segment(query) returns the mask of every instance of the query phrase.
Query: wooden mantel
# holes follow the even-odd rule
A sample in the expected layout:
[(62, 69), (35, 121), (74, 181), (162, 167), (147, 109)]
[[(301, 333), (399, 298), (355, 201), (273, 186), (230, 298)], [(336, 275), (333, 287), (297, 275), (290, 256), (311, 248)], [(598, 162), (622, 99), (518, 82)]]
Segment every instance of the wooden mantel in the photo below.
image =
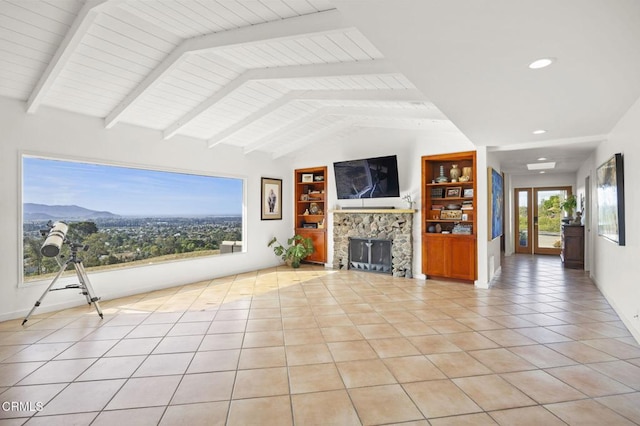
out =
[(331, 210), (330, 212), (335, 214), (336, 213), (358, 214), (362, 213), (363, 214), (372, 214), (370, 213), (379, 214), (401, 214), (408, 213), (412, 214), (418, 211), (414, 209), (378, 209), (374, 208), (368, 209), (350, 209), (346, 208), (346, 209)]

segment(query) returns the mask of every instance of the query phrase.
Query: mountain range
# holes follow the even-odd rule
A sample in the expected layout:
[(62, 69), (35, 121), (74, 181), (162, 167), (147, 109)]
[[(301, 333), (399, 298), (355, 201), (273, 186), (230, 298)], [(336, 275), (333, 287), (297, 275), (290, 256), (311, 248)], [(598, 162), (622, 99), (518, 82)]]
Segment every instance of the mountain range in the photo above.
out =
[(117, 218), (119, 215), (106, 211), (97, 211), (74, 205), (50, 205), (31, 203), (24, 203), (23, 208), (24, 220), (66, 220), (70, 219), (83, 220), (102, 218)]

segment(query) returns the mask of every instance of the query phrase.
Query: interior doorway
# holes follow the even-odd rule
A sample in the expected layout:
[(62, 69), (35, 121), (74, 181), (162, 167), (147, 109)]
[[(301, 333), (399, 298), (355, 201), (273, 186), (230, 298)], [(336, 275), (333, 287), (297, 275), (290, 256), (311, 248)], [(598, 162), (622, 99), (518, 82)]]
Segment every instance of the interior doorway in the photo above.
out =
[(516, 253), (559, 255), (561, 250), (561, 220), (564, 214), (560, 205), (572, 192), (570, 185), (560, 187), (528, 188), (516, 188), (514, 196), (515, 208), (515, 249)]

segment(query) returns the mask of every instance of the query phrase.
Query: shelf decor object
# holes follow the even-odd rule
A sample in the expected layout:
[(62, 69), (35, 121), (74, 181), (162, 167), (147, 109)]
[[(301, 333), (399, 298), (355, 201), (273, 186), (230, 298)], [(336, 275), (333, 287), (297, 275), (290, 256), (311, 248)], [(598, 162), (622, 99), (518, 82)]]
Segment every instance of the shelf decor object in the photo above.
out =
[(462, 210), (442, 210), (440, 214), (440, 219), (443, 220), (462, 220)]
[(449, 174), (452, 183), (453, 182), (457, 182), (461, 175), (461, 171), (457, 164), (453, 164), (450, 169)]
[(444, 171), (444, 167), (442, 164), (439, 169), (440, 170), (439, 174), (440, 175), (435, 178), (435, 182), (438, 183), (444, 183), (448, 182), (448, 179), (446, 175), (445, 177)]

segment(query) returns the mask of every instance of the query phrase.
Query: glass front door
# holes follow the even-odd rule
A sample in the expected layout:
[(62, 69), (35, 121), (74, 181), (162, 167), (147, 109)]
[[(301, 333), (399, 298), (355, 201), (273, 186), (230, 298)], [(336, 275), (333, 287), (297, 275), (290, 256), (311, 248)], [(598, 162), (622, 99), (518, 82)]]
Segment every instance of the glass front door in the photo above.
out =
[(564, 215), (560, 205), (571, 192), (571, 187), (553, 187), (549, 188), (515, 188), (515, 204), (516, 218), (515, 249), (516, 253), (549, 254), (559, 255), (561, 250), (561, 220)]
[(534, 254), (555, 254), (559, 255), (561, 251), (561, 220), (564, 215), (560, 205), (571, 192), (571, 188), (564, 187), (560, 188), (534, 188), (534, 233), (536, 234), (534, 248)]
[(525, 189), (515, 189), (515, 195), (514, 199), (516, 204), (515, 207), (516, 216), (515, 231), (516, 229), (515, 238), (515, 253), (532, 253), (532, 246), (531, 239), (533, 234), (532, 231), (532, 211), (530, 202), (532, 190), (527, 188)]

